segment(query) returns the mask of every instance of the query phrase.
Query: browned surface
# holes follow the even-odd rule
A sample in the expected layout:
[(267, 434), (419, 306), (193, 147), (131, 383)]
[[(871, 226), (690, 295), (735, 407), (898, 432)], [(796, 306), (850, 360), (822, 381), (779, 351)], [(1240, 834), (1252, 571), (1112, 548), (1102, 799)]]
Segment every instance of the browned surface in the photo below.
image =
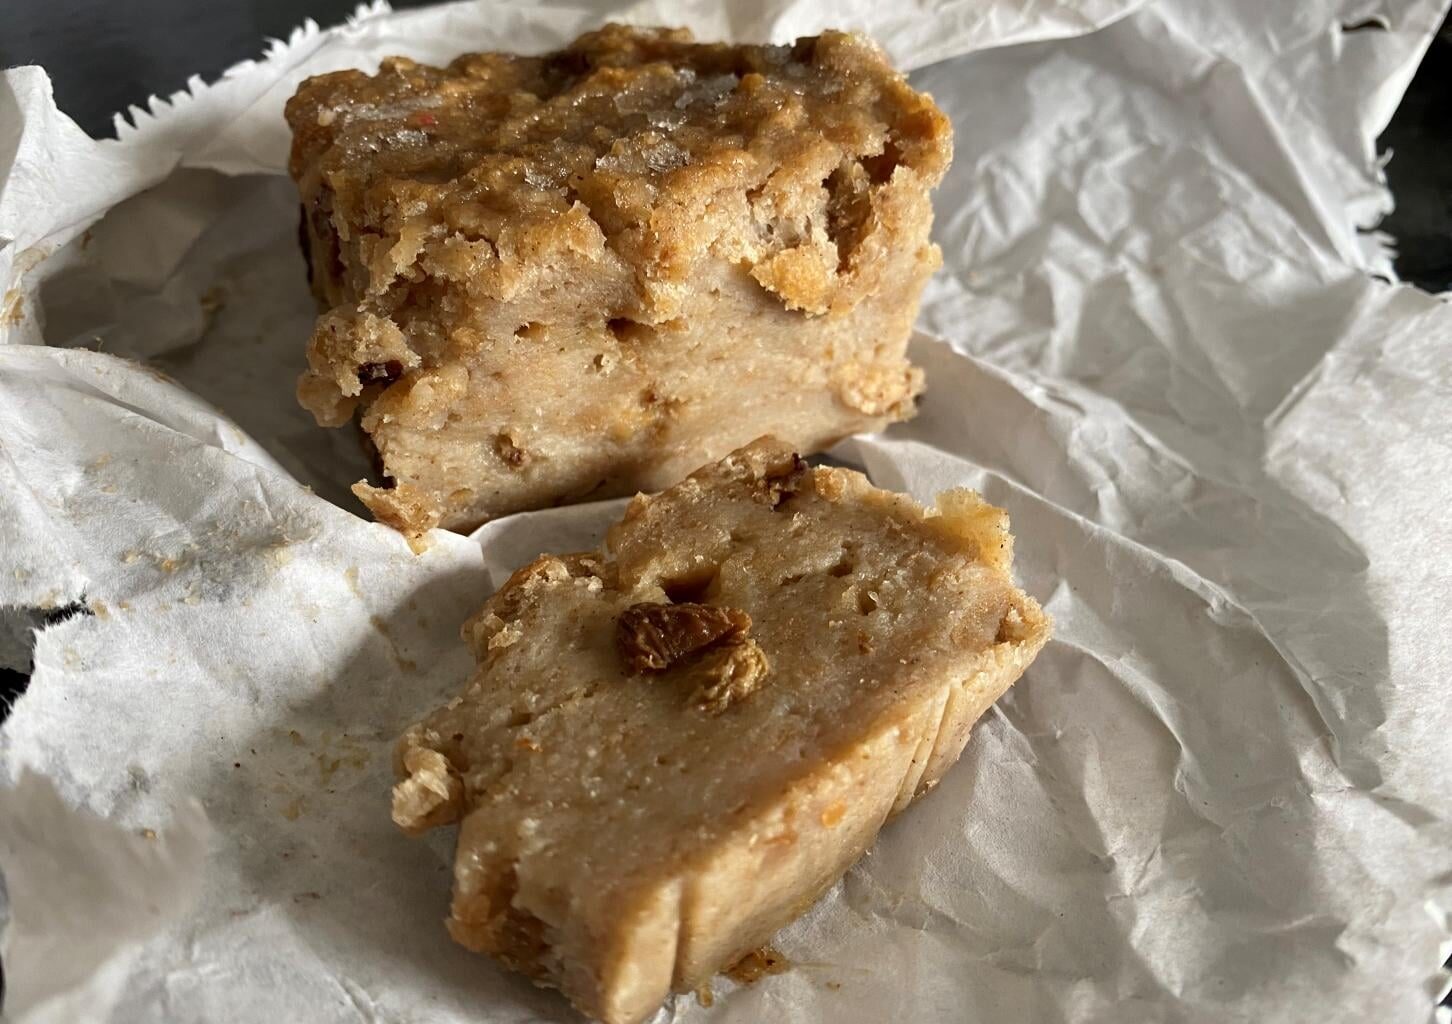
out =
[(394, 486), (358, 488), (378, 517), (414, 534), (437, 524), (461, 529), (517, 509), (664, 487), (698, 465), (770, 430), (806, 452), (909, 415), (922, 378), (903, 356), (921, 287), (940, 259), (929, 241), (929, 193), (948, 165), (951, 129), (929, 98), (912, 90), (869, 41), (835, 32), (780, 48), (696, 44), (683, 32), (610, 26), (548, 56), (472, 54), (441, 69), (390, 59), (375, 76), (348, 70), (307, 80), (287, 105), (314, 290), (323, 308), (298, 397), (327, 426), (360, 417)]

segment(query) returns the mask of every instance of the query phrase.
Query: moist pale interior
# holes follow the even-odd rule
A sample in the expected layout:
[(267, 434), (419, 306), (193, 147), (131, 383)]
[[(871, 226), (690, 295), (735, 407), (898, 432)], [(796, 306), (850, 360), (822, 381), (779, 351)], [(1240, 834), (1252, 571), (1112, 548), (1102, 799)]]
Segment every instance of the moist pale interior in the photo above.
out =
[[(887, 813), (923, 789), (954, 759), (976, 714), (1016, 677), (1046, 636), (1042, 612), (1011, 583), (1005, 517), (965, 491), (930, 512), (901, 496), (872, 489), (856, 472), (793, 466), (790, 450), (760, 442), (657, 497), (636, 499), (600, 554), (541, 559), (493, 597), (468, 630), (482, 664), (463, 696), (410, 732), (403, 747), (438, 750), (462, 779), (465, 823), (455, 869), (455, 936), (562, 986), (591, 1013), (608, 1009), (613, 972), (631, 969), (630, 920), (669, 917), (664, 985), (681, 988), (701, 981), (691, 971), (719, 969), (706, 927), (725, 932), (721, 956), (739, 942), (758, 942), (803, 909), (859, 855)], [(689, 664), (652, 675), (626, 675), (616, 643), (616, 617), (633, 603), (702, 602), (743, 610), (771, 668), (762, 687), (717, 716), (689, 705)], [(750, 872), (719, 871), (711, 866), (738, 848), (752, 857)], [(705, 877), (741, 887), (735, 894), (692, 889)], [(871, 809), (854, 805), (854, 786), (875, 793)], [(706, 966), (682, 961), (694, 941)], [(950, 715), (955, 686), (972, 690)], [(712, 904), (693, 922), (692, 905)]]

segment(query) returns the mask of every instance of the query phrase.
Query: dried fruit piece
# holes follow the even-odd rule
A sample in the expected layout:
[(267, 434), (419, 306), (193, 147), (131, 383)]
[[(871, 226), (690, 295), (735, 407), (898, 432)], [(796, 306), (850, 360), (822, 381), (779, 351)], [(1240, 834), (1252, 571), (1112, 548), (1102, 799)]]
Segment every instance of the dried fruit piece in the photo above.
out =
[(677, 662), (722, 640), (742, 636), (750, 629), (751, 619), (746, 613), (735, 609), (692, 603), (670, 604), (640, 603), (631, 606), (621, 613), (617, 621), (617, 644), (626, 668), (631, 674), (665, 671)]
[(770, 669), (768, 660), (756, 642), (748, 638), (741, 638), (712, 649), (690, 671), (690, 677), (700, 681), (689, 699), (691, 705), (712, 715), (718, 715), (760, 688)]

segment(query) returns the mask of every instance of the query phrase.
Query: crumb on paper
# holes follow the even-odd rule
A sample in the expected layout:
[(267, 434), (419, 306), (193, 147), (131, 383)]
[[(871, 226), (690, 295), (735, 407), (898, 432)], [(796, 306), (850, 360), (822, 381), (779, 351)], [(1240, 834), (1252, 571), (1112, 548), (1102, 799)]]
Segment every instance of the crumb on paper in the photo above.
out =
[(748, 985), (753, 984), (765, 976), (783, 973), (791, 967), (790, 960), (772, 946), (766, 945), (750, 952), (721, 972), (726, 976), (739, 984)]

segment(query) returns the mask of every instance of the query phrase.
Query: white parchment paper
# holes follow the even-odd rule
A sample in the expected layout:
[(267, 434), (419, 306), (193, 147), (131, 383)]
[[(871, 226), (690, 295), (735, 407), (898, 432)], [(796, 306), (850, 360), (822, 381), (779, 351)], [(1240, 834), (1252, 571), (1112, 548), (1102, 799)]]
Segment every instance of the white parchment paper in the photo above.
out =
[(896, 821), (840, 886), (779, 939), (795, 968), (749, 988), (720, 983), (714, 1009), (681, 998), (666, 1014), (709, 1021), (1419, 1021), (1433, 1018), (1452, 932), (1452, 722), (1445, 690), (1452, 673), (1452, 307), (1391, 280), (1386, 240), (1370, 231), (1389, 205), (1374, 146), (1444, 11), (1443, 1), (998, 0), (843, 4), (833, 13), (802, 1), (527, 4), (496, 0), (396, 14), (375, 6), (328, 32), (309, 24), (255, 62), (123, 121), (118, 142), (94, 143), (55, 108), (42, 70), (16, 68), (0, 84), (0, 605), (21, 612), (77, 606), (35, 636), (33, 681), (0, 730), (0, 863), (5, 879), (7, 1018), (17, 1021), (570, 1021), (566, 1004), (452, 945), (440, 925), (448, 897), (449, 836), (409, 841), (388, 822), (389, 746), (406, 723), (460, 685), (471, 665), (455, 631), (506, 572), (538, 553), (593, 544), (619, 502), (513, 516), (414, 556), (398, 536), (363, 519), (346, 488), (364, 469), (352, 436), (317, 428), (291, 397), (313, 311), (298, 253), (281, 104), (304, 76), (400, 53), (442, 61), (470, 48), (547, 48), (608, 16), (692, 25), (703, 36), (782, 40), (832, 24), (871, 29), (954, 118), (958, 156), (936, 202), (945, 266), (927, 292), (913, 353), (930, 381), (919, 418), (834, 453), (919, 498), (965, 483), (1011, 511), (1022, 582), (1057, 618), (1056, 640), (982, 724), (943, 786)]

